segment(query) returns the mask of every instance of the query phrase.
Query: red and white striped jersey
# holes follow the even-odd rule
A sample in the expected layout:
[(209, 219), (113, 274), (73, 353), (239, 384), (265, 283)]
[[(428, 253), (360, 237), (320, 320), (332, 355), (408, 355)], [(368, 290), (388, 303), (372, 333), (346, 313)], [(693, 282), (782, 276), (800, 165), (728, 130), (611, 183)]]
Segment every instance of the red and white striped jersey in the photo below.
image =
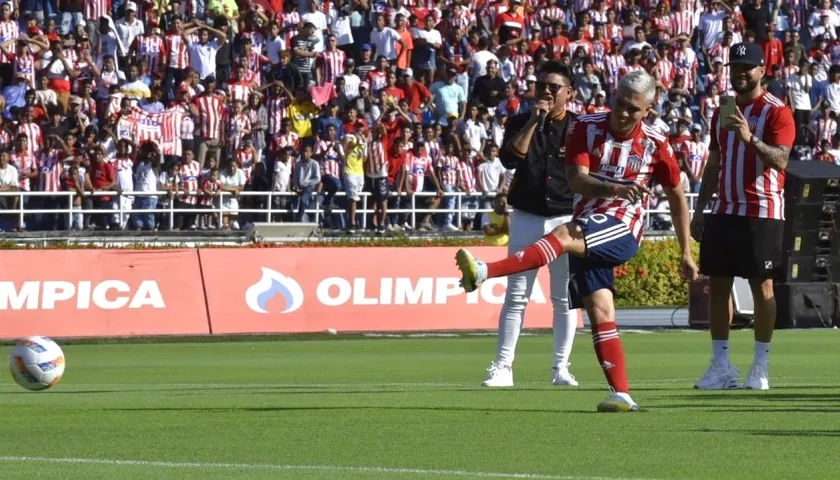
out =
[(230, 151), (238, 150), (243, 140), (250, 134), (251, 128), (251, 124), (250, 120), (246, 114), (241, 113), (239, 114), (231, 114), (227, 127), (227, 135), (228, 147)]
[[(183, 190), (186, 193), (197, 193), (199, 190), (199, 180), (201, 173), (201, 167), (197, 161), (193, 160), (188, 164), (179, 164), (179, 173), (182, 184)], [(187, 203), (194, 205), (197, 204), (198, 198), (196, 195), (183, 195), (182, 200)]]
[(408, 184), (407, 188), (414, 192), (418, 192), (423, 191), (425, 178), (427, 174), (434, 174), (433, 165), (431, 159), (427, 154), (416, 154), (412, 151), (408, 151), (406, 155), (405, 171), (407, 176), (406, 179)]
[[(607, 183), (649, 185), (652, 178), (666, 188), (676, 188), (680, 183), (680, 169), (675, 159), (673, 151), (665, 136), (643, 122), (639, 122), (635, 130), (628, 137), (619, 137), (610, 131), (609, 120), (612, 112), (579, 116), (569, 131), (566, 148), (566, 165), (588, 168), (590, 176)], [(595, 214), (609, 215), (626, 224), (637, 240), (641, 240), (646, 212), (644, 206), (647, 197), (633, 204), (628, 200), (613, 198), (589, 198), (576, 194), (574, 216), (579, 218)]]
[(708, 155), (708, 146), (702, 141), (696, 141), (690, 139), (683, 141), (681, 149), (688, 163), (688, 165), (693, 175), (697, 178), (702, 178), (702, 175)]
[(388, 176), (388, 157), (386, 147), (386, 138), (384, 137), (379, 140), (373, 140), (369, 143), (368, 154), (368, 162), (366, 163), (365, 170), (366, 175), (371, 178), (383, 178)]
[(111, 0), (84, 0), (84, 19), (88, 21), (99, 21), (100, 17), (106, 15), (110, 15), (111, 9)]
[(620, 81), (621, 78), (628, 73), (633, 71), (644, 70), (644, 67), (638, 64), (634, 65), (626, 65), (620, 67), (617, 78), (617, 81)]
[(0, 149), (10, 149), (12, 146), (12, 136), (9, 131), (4, 128), (0, 127)]
[(225, 84), (227, 90), (231, 100), (239, 100), (247, 102), (251, 93), (253, 88), (250, 82), (240, 81), (232, 81)]
[(194, 120), (187, 109), (183, 106), (184, 114), (181, 119), (180, 132), (180, 136), (181, 140), (194, 140), (195, 132), (196, 128)]
[[(4, 43), (12, 40), (16, 40), (20, 37), (19, 24), (15, 21), (10, 19), (7, 21), (0, 21), (0, 43)], [(7, 63), (11, 63), (12, 59), (0, 50), (0, 63), (6, 64)]]
[(278, 152), (282, 149), (288, 147), (292, 147), (297, 151), (299, 148), (299, 144), (300, 142), (298, 134), (294, 132), (290, 132), (287, 134), (276, 134), (272, 142), (273, 149)]
[(291, 103), (287, 97), (269, 97), (266, 101), (266, 106), (268, 122), (267, 125), (267, 132), (270, 136), (274, 136), (280, 131), (282, 120), (286, 118), (288, 114), (288, 108)]
[(321, 170), (321, 174), (333, 176), (337, 178), (341, 178), (341, 166), (338, 158), (338, 154), (334, 151), (333, 147), (339, 148), (338, 142), (321, 140), (317, 144), (315, 150), (315, 154), (322, 157), (320, 161)]
[(387, 73), (381, 71), (377, 70), (371, 70), (368, 74), (368, 80), (370, 87), (370, 92), (374, 95), (378, 95), (379, 92), (387, 86)]
[(459, 161), (457, 167), (458, 178), (457, 185), (459, 190), (468, 194), (472, 194), (476, 192), (476, 188), (475, 169), (473, 163), (470, 161)]
[(664, 58), (657, 62), (656, 66), (656, 70), (659, 79), (666, 89), (670, 87), (676, 75), (674, 64), (670, 61)]
[(566, 22), (566, 11), (558, 6), (554, 5), (555, 6), (550, 6), (544, 7), (538, 10), (538, 20), (545, 22), (551, 23), (555, 20), (560, 20), (564, 25)]
[[(735, 132), (721, 127), (719, 120), (720, 108), (714, 114), (711, 125), (711, 140), (708, 151), (720, 153), (720, 172), (718, 176), (718, 197), (712, 205), (712, 213), (784, 220), (784, 193), (785, 173), (770, 168), (757, 157), (755, 149), (747, 142), (740, 141)], [(757, 138), (767, 145), (792, 147), (796, 132), (792, 111), (783, 102), (771, 94), (766, 92), (749, 104), (738, 106), (749, 123), (750, 129)]]
[(459, 160), (457, 156), (453, 155), (441, 155), (438, 159), (437, 163), (440, 170), (441, 182), (442, 186), (456, 186), (458, 182), (458, 170)]
[(676, 50), (674, 53), (674, 64), (677, 70), (677, 74), (682, 75), (685, 81), (685, 85), (688, 90), (695, 88), (695, 80), (692, 72), (697, 71), (698, 67), (695, 52), (689, 48), (682, 50)]
[(48, 151), (44, 150), (40, 152), (38, 161), (39, 169), (39, 191), (52, 192), (57, 192), (62, 190), (60, 178), (63, 171), (63, 163), (61, 158), (64, 152), (59, 149), (52, 149)]
[(608, 55), (604, 58), (605, 74), (609, 89), (609, 91), (614, 91), (617, 87), (620, 71), (625, 65), (625, 60), (624, 56), (617, 53)]
[(705, 106), (705, 117), (709, 125), (711, 125), (711, 120), (713, 117), (715, 111), (720, 105), (720, 99), (719, 94), (715, 96), (705, 96), (701, 98), (701, 104)]
[(275, 17), (277, 23), (281, 24), (283, 28), (286, 45), (291, 45), (292, 38), (299, 34), (298, 26), (300, 26), (301, 21), (300, 12), (289, 12), (287, 13), (278, 13), (279, 18)]
[(424, 141), (423, 145), (426, 152), (435, 164), (437, 164), (441, 154), (441, 148), (439, 143), (436, 139), (432, 141)]
[(673, 36), (686, 35), (691, 36), (696, 26), (696, 18), (693, 11), (684, 10), (679, 12), (672, 12), (670, 15), (671, 22), (670, 23), (672, 28), (671, 32)]
[(14, 69), (15, 74), (22, 74), (26, 79), (27, 83), (31, 88), (35, 89), (35, 58), (30, 54), (24, 57), (13, 55)]
[(672, 21), (672, 17), (669, 15), (665, 15), (659, 16), (653, 18), (654, 26), (661, 32), (658, 40), (667, 40), (671, 38), (673, 29)]
[(38, 171), (38, 163), (35, 156), (29, 152), (13, 152), (10, 156), (10, 163), (17, 168), (19, 175), (19, 189), (23, 191), (30, 191), (32, 186), (28, 176), (33, 171)]
[(623, 29), (621, 25), (615, 24), (605, 24), (605, 37), (611, 40), (616, 38), (623, 39)]
[(253, 148), (240, 148), (236, 150), (235, 158), (237, 163), (244, 173), (246, 178), (246, 183), (250, 183), (251, 176), (254, 166), (257, 161), (254, 150)]
[(334, 83), (336, 78), (344, 72), (344, 64), (346, 60), (346, 53), (337, 49), (333, 51), (325, 51), (320, 54), (318, 58), (318, 63), (321, 73), (321, 83)]
[(144, 61), (148, 64), (150, 73), (155, 73), (159, 71), (162, 61), (162, 53), (164, 49), (163, 40), (160, 36), (139, 36), (135, 39), (137, 60)]
[(830, 144), (832, 137), (838, 132), (838, 124), (836, 120), (831, 118), (820, 118), (812, 121), (810, 125), (811, 130), (814, 132), (818, 143), (822, 141), (828, 141)]
[(585, 105), (579, 100), (574, 100), (566, 104), (566, 110), (579, 115), (584, 113), (586, 109)]
[(35, 123), (20, 123), (17, 128), (17, 133), (26, 135), (28, 142), (28, 148), (27, 153), (33, 156), (40, 150), (43, 143), (42, 131), (39, 125)]
[(205, 206), (210, 206), (219, 205), (219, 192), (221, 192), (222, 186), (221, 181), (217, 179), (215, 180), (208, 178), (203, 181), (202, 190), (210, 192), (210, 195), (206, 194), (201, 197), (201, 204)]
[(221, 138), (223, 132), (222, 127), (226, 112), (224, 99), (220, 96), (211, 93), (211, 94), (197, 96), (192, 100), (198, 111), (198, 127), (197, 132), (200, 136), (208, 138)]
[(578, 48), (583, 48), (587, 56), (591, 56), (593, 48), (591, 42), (587, 40), (581, 40), (579, 41), (574, 41), (570, 42), (569, 47), (569, 52), (573, 57)]
[(517, 53), (511, 56), (511, 60), (514, 66), (516, 76), (524, 78), (526, 70), (527, 63), (532, 62), (533, 58), (526, 54)]
[(181, 35), (175, 34), (166, 34), (163, 38), (161, 51), (165, 64), (168, 68), (183, 69), (187, 68), (189, 64), (187, 45)]

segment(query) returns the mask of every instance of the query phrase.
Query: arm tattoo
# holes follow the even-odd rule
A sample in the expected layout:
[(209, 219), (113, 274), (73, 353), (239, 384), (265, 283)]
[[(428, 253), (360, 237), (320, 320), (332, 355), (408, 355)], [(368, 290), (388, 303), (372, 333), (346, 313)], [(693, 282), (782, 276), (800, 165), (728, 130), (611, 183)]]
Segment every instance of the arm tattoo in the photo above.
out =
[(790, 148), (786, 146), (775, 146), (769, 145), (761, 141), (758, 141), (753, 145), (756, 151), (758, 158), (766, 165), (771, 168), (782, 172), (786, 167), (790, 156)]
[(567, 167), (567, 175), (569, 179), (569, 184), (572, 192), (590, 198), (613, 198), (616, 194), (616, 185), (599, 180), (582, 171), (578, 170), (579, 167)]

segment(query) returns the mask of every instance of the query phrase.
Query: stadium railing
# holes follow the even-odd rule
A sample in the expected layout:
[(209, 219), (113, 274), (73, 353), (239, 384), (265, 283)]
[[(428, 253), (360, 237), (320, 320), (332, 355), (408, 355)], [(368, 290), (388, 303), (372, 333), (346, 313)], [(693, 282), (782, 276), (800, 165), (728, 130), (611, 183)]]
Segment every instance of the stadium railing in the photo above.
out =
[[(113, 196), (112, 209), (73, 209), (74, 197), (78, 194), (69, 191), (55, 192), (34, 192), (17, 191), (13, 192), (0, 192), (0, 197), (18, 198), (17, 208), (0, 210), (0, 215), (17, 215), (21, 225), (27, 215), (65, 215), (67, 225), (72, 225), (72, 215), (94, 215), (167, 214), (168, 228), (173, 229), (177, 214), (205, 214), (214, 215), (220, 220), (223, 215), (249, 214), (251, 220), (273, 222), (277, 215), (285, 215), (297, 211), (293, 207), (298, 194), (288, 192), (264, 192), (244, 191), (237, 194), (238, 199), (257, 197), (265, 197), (266, 208), (257, 209), (244, 207), (229, 209), (222, 206), (224, 198), (235, 194), (220, 191), (212, 206), (197, 206), (193, 208), (178, 208), (171, 200), (168, 206), (151, 209), (122, 208), (119, 197), (156, 196), (160, 198), (168, 197), (168, 192), (127, 192), (107, 191), (87, 192), (85, 197)], [(480, 201), (491, 201), (496, 194), (469, 195), (463, 192), (445, 192), (444, 197), (455, 196), (455, 206), (451, 209), (438, 208), (434, 209), (425, 208), (419, 200), (437, 196), (436, 192), (418, 192), (411, 195), (403, 193), (401, 203), (407, 198), (409, 202), (408, 208), (388, 208), (388, 215), (409, 214), (409, 223), (416, 227), (418, 218), (428, 213), (438, 214), (453, 213), (453, 224), (460, 228), (464, 217), (472, 217), (478, 213), (489, 212), (491, 208), (481, 208)], [(369, 192), (363, 192), (356, 213), (361, 216), (360, 228), (367, 229), (368, 215), (373, 213)], [(23, 205), (35, 199), (45, 197), (61, 198), (60, 207), (55, 209), (33, 208)], [(314, 193), (314, 208), (306, 209), (305, 213), (312, 216), (314, 223), (319, 223), (325, 214), (322, 202), (324, 194)], [(653, 215), (670, 215), (666, 201), (662, 198), (655, 209), (647, 209), (646, 227), (650, 227)], [(287, 208), (279, 209), (274, 207), (273, 198), (288, 197)], [(687, 193), (689, 212), (693, 213), (697, 194)], [(464, 204), (467, 197), (479, 200), (479, 208), (473, 208)], [(332, 214), (347, 214), (346, 209), (333, 207)], [(335, 197), (346, 197), (345, 192), (336, 192)], [(178, 193), (174, 198), (182, 198), (186, 194)], [(192, 192), (191, 196), (201, 196)]]

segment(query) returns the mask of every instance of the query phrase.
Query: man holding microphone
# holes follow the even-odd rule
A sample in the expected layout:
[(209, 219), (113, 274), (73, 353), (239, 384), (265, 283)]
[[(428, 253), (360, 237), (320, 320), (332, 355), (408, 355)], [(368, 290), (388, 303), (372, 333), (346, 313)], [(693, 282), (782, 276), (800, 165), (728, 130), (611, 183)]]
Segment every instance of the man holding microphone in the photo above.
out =
[[(506, 169), (516, 169), (508, 195), (508, 204), (514, 209), (511, 214), (508, 250), (511, 255), (534, 243), (557, 227), (571, 221), (574, 197), (567, 182), (565, 167), (565, 145), (567, 132), (576, 115), (566, 111), (566, 104), (572, 92), (572, 75), (567, 67), (556, 61), (546, 61), (540, 69), (536, 86), (537, 98), (530, 112), (513, 116), (507, 124), (499, 158)], [(536, 269), (509, 276), (504, 304), (499, 321), (497, 357), (488, 370), (488, 375), (482, 385), (489, 387), (510, 387), (514, 385), (512, 370), (516, 346), (524, 320), (524, 313), (532, 292), (537, 273)], [(569, 371), (569, 361), (578, 320), (577, 310), (570, 309), (568, 294), (568, 256), (563, 255), (548, 264), (550, 276), (550, 296), (553, 308), (554, 354), (552, 366), (552, 384), (560, 386), (578, 386), (576, 379)]]

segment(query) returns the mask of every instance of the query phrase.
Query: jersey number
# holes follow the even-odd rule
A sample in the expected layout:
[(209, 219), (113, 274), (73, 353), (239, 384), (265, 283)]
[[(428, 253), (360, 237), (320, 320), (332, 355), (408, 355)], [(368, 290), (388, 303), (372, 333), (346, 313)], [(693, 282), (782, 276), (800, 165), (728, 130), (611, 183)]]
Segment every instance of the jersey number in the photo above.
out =
[(609, 218), (605, 215), (601, 214), (593, 214), (588, 217), (588, 219), (597, 224), (601, 224), (605, 223), (608, 219)]

